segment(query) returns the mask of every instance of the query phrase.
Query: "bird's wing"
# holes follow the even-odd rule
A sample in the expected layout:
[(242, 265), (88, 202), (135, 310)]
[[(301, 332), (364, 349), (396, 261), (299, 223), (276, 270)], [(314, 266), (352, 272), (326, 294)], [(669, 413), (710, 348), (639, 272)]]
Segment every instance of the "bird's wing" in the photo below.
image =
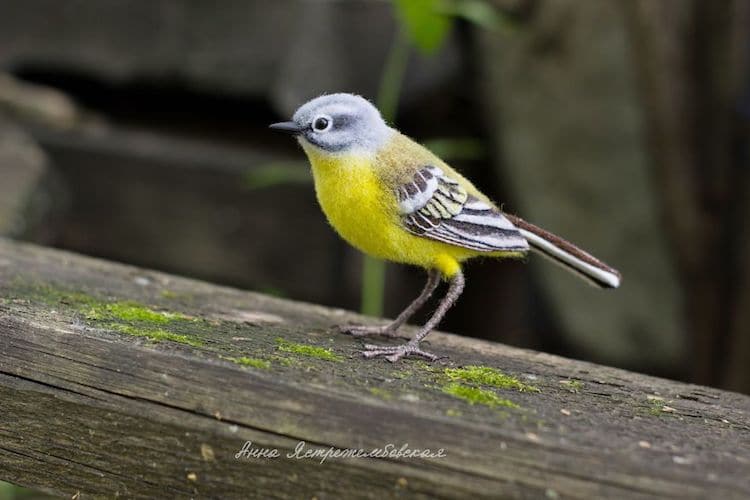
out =
[(403, 225), (409, 232), (419, 236), (482, 252), (504, 251), (526, 251), (529, 247), (527, 241), (516, 227), (496, 208), (470, 194), (456, 181), (448, 177), (440, 168), (433, 166), (424, 166), (414, 174), (412, 181), (399, 186), (396, 192)]

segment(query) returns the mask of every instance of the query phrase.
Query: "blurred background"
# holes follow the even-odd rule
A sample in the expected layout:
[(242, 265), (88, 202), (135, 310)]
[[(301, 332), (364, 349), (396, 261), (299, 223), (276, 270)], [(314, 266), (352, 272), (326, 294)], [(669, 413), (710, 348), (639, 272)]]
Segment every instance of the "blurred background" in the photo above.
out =
[(426, 278), (419, 270), (367, 261), (336, 237), (319, 210), (303, 154), (294, 141), (267, 130), (268, 123), (287, 119), (298, 105), (324, 92), (351, 91), (373, 100), (393, 124), (451, 162), (504, 208), (576, 243), (623, 272), (623, 288), (613, 291), (596, 290), (536, 256), (527, 263), (482, 260), (467, 266), (468, 289), (441, 328), (462, 334), (708, 385), (750, 393), (750, 264), (748, 141), (750, 108), (750, 3), (742, 1), (662, 0), (220, 0), (212, 3), (195, 0), (0, 0), (0, 235), (299, 300), (393, 316), (417, 294)]

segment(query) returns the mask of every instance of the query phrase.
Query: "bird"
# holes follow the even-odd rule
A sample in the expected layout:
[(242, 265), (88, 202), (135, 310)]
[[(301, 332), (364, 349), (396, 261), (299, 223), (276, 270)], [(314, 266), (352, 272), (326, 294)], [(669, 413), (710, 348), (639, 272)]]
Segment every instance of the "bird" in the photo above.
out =
[(409, 355), (433, 361), (440, 357), (422, 348), (422, 343), (458, 299), (465, 287), (464, 263), (472, 258), (487, 257), (521, 259), (533, 250), (601, 288), (617, 288), (622, 280), (619, 272), (566, 240), (502, 210), (468, 180), (425, 147), (388, 125), (374, 105), (362, 96), (348, 93), (332, 93), (316, 97), (300, 106), (289, 121), (270, 124), (270, 128), (296, 137), (310, 163), (318, 202), (333, 229), (347, 242), (362, 252), (378, 259), (421, 267), (427, 271), (427, 281), (420, 294), (389, 324), (382, 326), (360, 325), (343, 325), (339, 327), (343, 332), (359, 337), (373, 336), (397, 337), (397, 332), (431, 297), (442, 281), (448, 281), (448, 288), (434, 312), (411, 339), (399, 345), (364, 344), (362, 355), (366, 358), (382, 357), (393, 363)]

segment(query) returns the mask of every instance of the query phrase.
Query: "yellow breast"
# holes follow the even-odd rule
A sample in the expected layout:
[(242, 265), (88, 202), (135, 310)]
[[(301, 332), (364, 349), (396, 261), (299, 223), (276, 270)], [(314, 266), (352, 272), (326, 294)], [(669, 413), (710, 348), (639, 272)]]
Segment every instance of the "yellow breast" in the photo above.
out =
[(323, 154), (312, 148), (305, 148), (311, 163), (317, 197), (321, 207), (333, 228), (349, 243), (360, 250), (377, 258), (429, 268), (437, 267), (447, 275), (451, 275), (458, 270), (458, 263), (478, 254), (474, 251), (417, 236), (408, 232), (401, 226), (396, 197), (391, 188), (379, 177), (370, 157), (351, 155), (333, 155)]
[(392, 232), (395, 221), (394, 207), (388, 204), (394, 202), (393, 197), (378, 180), (368, 158), (360, 156), (324, 156), (314, 153), (308, 153), (311, 162), (317, 198), (329, 222), (340, 235), (349, 243), (364, 252), (379, 258), (387, 259), (392, 258), (393, 251), (387, 236)]

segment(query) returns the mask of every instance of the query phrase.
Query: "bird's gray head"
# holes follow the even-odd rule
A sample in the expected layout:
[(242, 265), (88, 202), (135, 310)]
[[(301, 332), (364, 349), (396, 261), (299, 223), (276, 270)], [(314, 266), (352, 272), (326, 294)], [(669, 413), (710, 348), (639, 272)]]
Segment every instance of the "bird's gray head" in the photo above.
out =
[(367, 100), (357, 95), (342, 93), (319, 96), (300, 106), (294, 114), (292, 121), (273, 124), (271, 128), (297, 135), (304, 147), (306, 143), (330, 153), (373, 152), (386, 142), (393, 130), (387, 126), (377, 109)]

